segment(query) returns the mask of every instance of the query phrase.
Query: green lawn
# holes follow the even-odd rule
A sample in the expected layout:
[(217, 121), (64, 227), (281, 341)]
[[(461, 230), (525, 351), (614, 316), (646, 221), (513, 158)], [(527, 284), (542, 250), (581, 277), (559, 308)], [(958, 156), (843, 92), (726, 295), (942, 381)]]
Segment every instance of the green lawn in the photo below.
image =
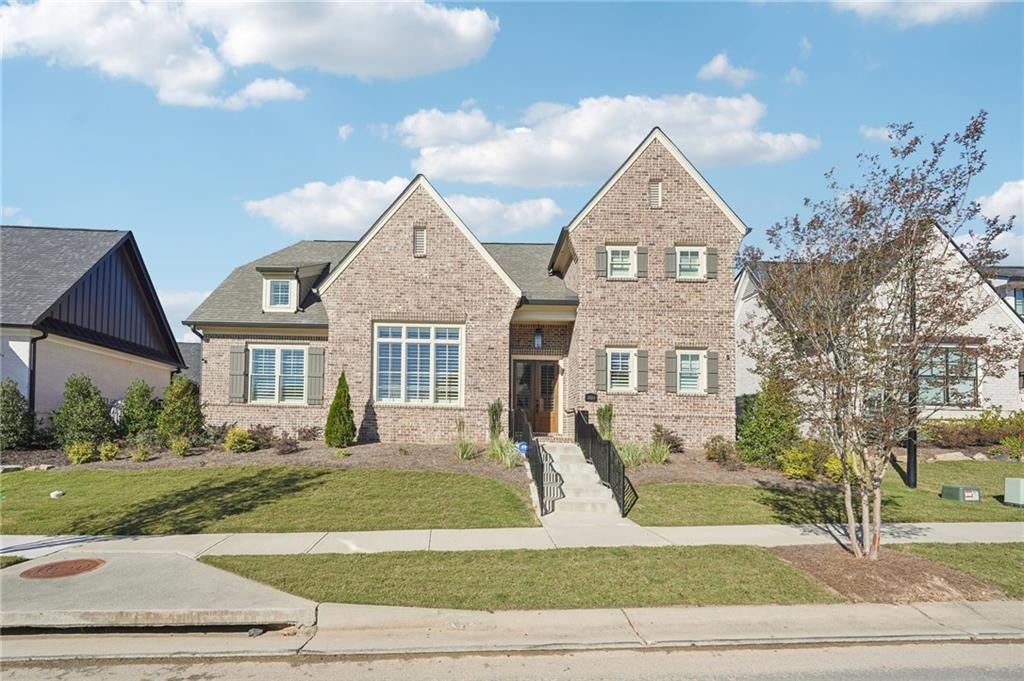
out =
[(14, 555), (2, 555), (0, 558), (0, 569), (6, 568), (26, 561), (27, 559)]
[[(638, 489), (640, 498), (629, 518), (640, 524), (653, 526), (835, 522), (843, 519), (841, 498), (838, 494), (805, 492), (743, 486), (694, 484), (641, 485)], [(883, 518), (888, 522), (921, 522), (1024, 521), (1024, 509), (1005, 506), (1000, 503), (1004, 489), (1004, 477), (1024, 477), (1024, 465), (1016, 462), (984, 462), (964, 461), (921, 464), (918, 469), (918, 489), (907, 489), (894, 469), (888, 472), (884, 481)], [(963, 504), (941, 499), (938, 495), (943, 483), (975, 484), (982, 490), (982, 502), (978, 504)]]
[[(525, 490), (483, 477), (455, 473), (375, 470), (349, 470), (288, 466), (248, 466), (193, 469), (136, 471), (66, 469), (57, 471), (25, 471), (3, 474), (0, 527), (7, 534), (113, 534), (117, 535), (243, 532), (345, 531), (395, 529), (515, 527), (538, 525)], [(49, 499), (49, 492), (60, 489), (66, 494), (59, 499)]]
[(1020, 599), (1024, 598), (1024, 543), (994, 544), (939, 544), (930, 543), (900, 545), (895, 547), (971, 575), (979, 579), (990, 582), (1002, 588), (1010, 598)]
[(207, 556), (203, 561), (291, 593), (320, 602), (332, 602), (489, 610), (633, 607), (681, 605), (793, 604), (837, 602), (819, 583), (760, 548), (745, 546), (703, 546), (695, 547), (643, 547), (445, 552), (406, 552), (346, 555), (338, 554), (279, 556)]

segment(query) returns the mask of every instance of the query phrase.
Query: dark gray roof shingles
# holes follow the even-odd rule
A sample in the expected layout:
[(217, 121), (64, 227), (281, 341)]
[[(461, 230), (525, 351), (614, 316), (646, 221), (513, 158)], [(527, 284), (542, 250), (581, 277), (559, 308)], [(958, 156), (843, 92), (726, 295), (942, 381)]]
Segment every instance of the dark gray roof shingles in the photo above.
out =
[(528, 301), (577, 303), (577, 296), (566, 287), (564, 279), (548, 274), (548, 265), (554, 245), (549, 243), (483, 243), (485, 248), (500, 266), (519, 287)]
[(0, 230), (0, 323), (7, 325), (31, 325), (42, 315), (100, 259), (128, 235), (127, 231), (4, 226)]
[(201, 383), (202, 344), (198, 342), (189, 342), (179, 341), (177, 344), (185, 365), (183, 372), (187, 377), (198, 385)]

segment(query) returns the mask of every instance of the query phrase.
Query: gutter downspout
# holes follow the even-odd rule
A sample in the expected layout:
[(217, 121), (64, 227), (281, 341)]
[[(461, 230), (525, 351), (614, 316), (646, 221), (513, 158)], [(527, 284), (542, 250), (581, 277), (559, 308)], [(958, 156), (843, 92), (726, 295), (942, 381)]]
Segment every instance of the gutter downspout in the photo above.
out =
[(28, 404), (28, 409), (33, 415), (35, 419), (36, 376), (36, 342), (48, 338), (48, 333), (41, 330), (41, 335), (30, 338), (29, 343), (29, 367), (28, 390), (27, 400)]

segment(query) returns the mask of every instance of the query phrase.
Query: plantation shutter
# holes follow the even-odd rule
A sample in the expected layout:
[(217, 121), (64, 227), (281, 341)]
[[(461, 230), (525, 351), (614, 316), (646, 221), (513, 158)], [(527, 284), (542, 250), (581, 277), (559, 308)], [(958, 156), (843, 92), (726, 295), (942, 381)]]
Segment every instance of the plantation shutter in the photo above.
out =
[(308, 349), (307, 372), (307, 404), (312, 405), (321, 405), (323, 401), (324, 377), (324, 371), (325, 357), (324, 348), (320, 347), (311, 347)]
[(670, 247), (665, 249), (665, 278), (674, 279), (677, 277), (677, 270), (676, 251), (675, 247)]
[(643, 246), (637, 246), (637, 278), (646, 278), (648, 275), (648, 248)]
[(232, 346), (230, 349), (229, 372), (229, 403), (244, 403), (246, 398), (247, 374), (247, 354), (245, 346)]
[(719, 376), (718, 353), (709, 351), (706, 356), (707, 368), (707, 385), (706, 394), (719, 394)]
[(604, 349), (598, 349), (595, 353), (595, 375), (596, 391), (607, 391), (607, 355)]
[(596, 252), (596, 275), (599, 277), (607, 277), (607, 250), (603, 247), (599, 247)]
[(637, 360), (637, 392), (648, 392), (648, 374), (649, 356), (647, 350), (638, 350), (636, 354)]
[(674, 393), (678, 392), (677, 383), (678, 383), (677, 368), (677, 355), (675, 350), (671, 350), (665, 352), (665, 388), (667, 393)]
[(718, 254), (717, 249), (711, 248), (706, 248), (706, 279), (717, 279), (718, 263)]

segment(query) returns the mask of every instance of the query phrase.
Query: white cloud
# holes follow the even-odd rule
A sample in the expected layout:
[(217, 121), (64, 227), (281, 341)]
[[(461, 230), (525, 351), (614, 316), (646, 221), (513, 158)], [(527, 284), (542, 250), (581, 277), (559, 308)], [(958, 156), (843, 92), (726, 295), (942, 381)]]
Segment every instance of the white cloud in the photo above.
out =
[(157, 293), (172, 330), (177, 334), (177, 339), (183, 341), (195, 341), (200, 339), (186, 327), (181, 326), (181, 321), (197, 308), (210, 293), (209, 291), (174, 289), (176, 290), (158, 290)]
[[(269, 198), (246, 202), (245, 207), (250, 214), (266, 218), (284, 231), (294, 235), (339, 238), (359, 238), (408, 185), (409, 179), (395, 176), (386, 181), (365, 180), (349, 176), (333, 184), (314, 182)], [(453, 209), (479, 237), (512, 233), (546, 224), (563, 212), (551, 198), (530, 199), (507, 203), (488, 197), (460, 195), (445, 197)]]
[(3, 205), (0, 209), (0, 216), (2, 216), (3, 224), (21, 226), (33, 226), (33, 221), (27, 218), (22, 215), (22, 208), (8, 205)]
[(899, 28), (907, 28), (944, 22), (975, 18), (985, 13), (995, 2), (984, 0), (969, 1), (941, 0), (924, 1), (906, 0), (875, 1), (859, 0), (833, 0), (832, 6), (840, 11), (849, 11), (864, 19), (890, 22)]
[(458, 142), (467, 142), (480, 139), (492, 132), (494, 127), (479, 108), (466, 111), (443, 112), (435, 108), (427, 110), (422, 109), (405, 117), (394, 126), (394, 132), (401, 137), (402, 143), (410, 147), (433, 147)]
[(860, 135), (865, 139), (875, 142), (889, 142), (892, 138), (891, 132), (887, 126), (875, 127), (861, 125), (858, 130)]
[(337, 131), (340, 141), (347, 141), (354, 129), (351, 124), (344, 124), (339, 126)]
[(722, 79), (727, 81), (735, 87), (740, 88), (756, 77), (755, 72), (749, 69), (735, 66), (731, 64), (725, 52), (719, 52), (710, 61), (701, 66), (697, 74), (698, 79), (705, 80)]
[(70, 3), (42, 0), (33, 4), (11, 3), (3, 8), (0, 25), (3, 34), (2, 55), (4, 59), (20, 56), (40, 57), (64, 66), (93, 68), (108, 76), (129, 79), (150, 86), (163, 104), (238, 109), (270, 101), (303, 99), (304, 91), (283, 78), (254, 80), (233, 94), (223, 92), (229, 68), (268, 64), (280, 69), (314, 68), (331, 73), (363, 77), (399, 78), (455, 68), (485, 55), (498, 29), (498, 22), (481, 9), (446, 8), (421, 2), (399, 3), (309, 3), (99, 2)]
[(507, 236), (528, 229), (546, 225), (564, 212), (551, 198), (528, 199), (506, 204), (492, 197), (477, 197), (461, 195), (453, 195), (445, 198), (453, 209), (479, 238), (489, 238), (497, 236)]
[(812, 52), (813, 46), (811, 42), (807, 36), (802, 36), (799, 42), (800, 52), (802, 58), (805, 59), (809, 58)]
[(993, 218), (997, 216), (1005, 220), (1012, 215), (1016, 215), (1018, 224), (1024, 219), (1024, 180), (1004, 182), (993, 194), (981, 197), (977, 199), (982, 214), (987, 217)]
[(604, 179), (656, 125), (661, 127), (695, 163), (701, 166), (774, 162), (795, 158), (821, 146), (819, 140), (800, 133), (775, 133), (758, 130), (758, 123), (765, 113), (765, 106), (750, 94), (737, 97), (713, 97), (692, 93), (686, 95), (608, 97), (582, 99), (574, 106), (545, 104), (528, 108), (530, 124), (511, 128), (494, 123), (490, 133), (481, 140), (421, 147), (412, 168), (432, 178), (479, 183), (525, 186), (549, 186), (581, 184)]
[(806, 82), (806, 73), (802, 70), (794, 66), (789, 70), (784, 78), (786, 82), (797, 86), (802, 85)]
[(1024, 261), (1024, 235), (1018, 228), (1012, 231), (1001, 233), (993, 242), (994, 248), (1007, 251), (1007, 255), (1002, 262), (1009, 265), (1021, 265)]

